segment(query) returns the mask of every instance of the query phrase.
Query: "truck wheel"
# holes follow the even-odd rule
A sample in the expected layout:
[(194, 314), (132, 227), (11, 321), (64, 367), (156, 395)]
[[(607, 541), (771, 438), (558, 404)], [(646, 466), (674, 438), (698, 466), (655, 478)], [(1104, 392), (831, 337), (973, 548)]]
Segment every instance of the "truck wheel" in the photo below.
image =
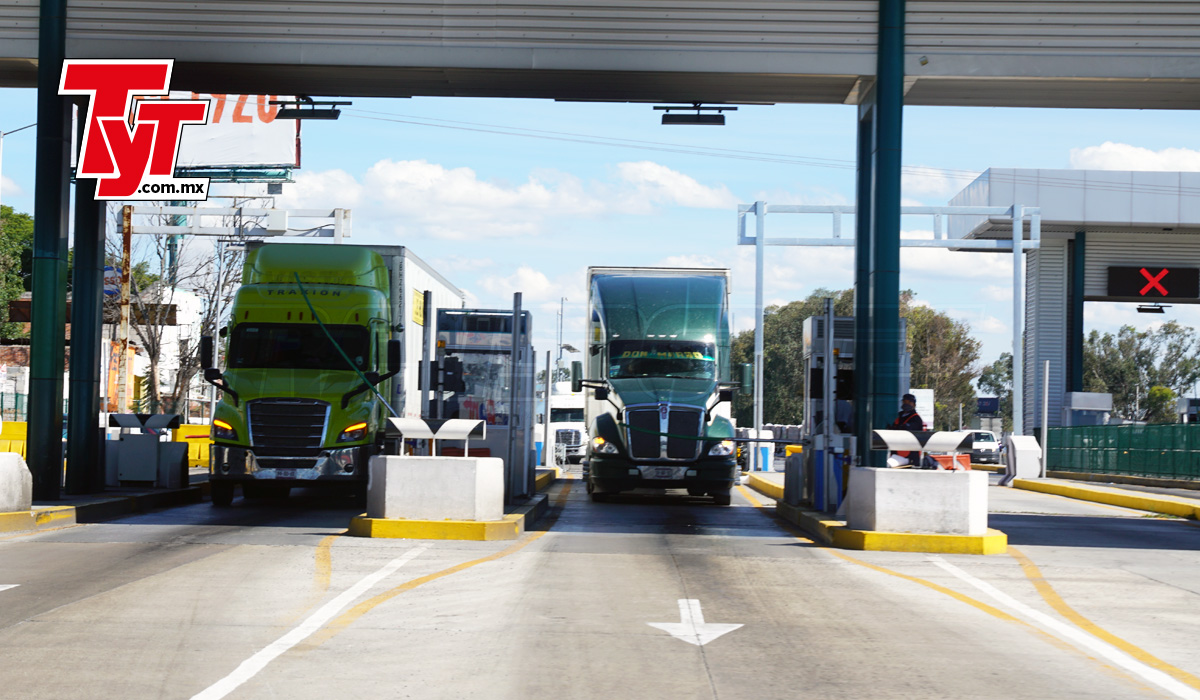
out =
[(712, 495), (714, 504), (720, 506), (727, 506), (731, 505), (731, 492), (728, 490), (721, 492), (713, 492)]
[(235, 483), (226, 481), (212, 481), (210, 484), (210, 495), (213, 507), (223, 508), (229, 507), (233, 501)]

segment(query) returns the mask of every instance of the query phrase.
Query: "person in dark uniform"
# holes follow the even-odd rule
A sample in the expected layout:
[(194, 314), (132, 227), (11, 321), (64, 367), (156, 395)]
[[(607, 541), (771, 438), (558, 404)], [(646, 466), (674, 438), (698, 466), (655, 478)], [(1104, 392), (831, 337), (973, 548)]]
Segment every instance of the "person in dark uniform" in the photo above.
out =
[[(901, 402), (901, 410), (890, 428), (894, 430), (907, 430), (911, 432), (919, 432), (924, 430), (924, 422), (916, 410), (916, 397), (911, 394), (903, 394)], [(888, 459), (888, 466), (893, 468), (903, 466), (911, 465), (914, 453), (910, 451), (896, 451)]]

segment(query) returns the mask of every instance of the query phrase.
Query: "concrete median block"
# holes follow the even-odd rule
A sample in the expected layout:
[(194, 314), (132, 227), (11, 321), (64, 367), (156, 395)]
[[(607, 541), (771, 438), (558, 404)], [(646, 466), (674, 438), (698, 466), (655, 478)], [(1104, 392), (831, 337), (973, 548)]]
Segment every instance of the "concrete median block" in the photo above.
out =
[(8, 452), (0, 453), (0, 513), (27, 512), (32, 509), (32, 476), (24, 460), (19, 454)]
[(502, 459), (487, 457), (420, 457), (374, 456), (369, 462), (368, 517), (375, 519), (498, 521), (504, 519), (504, 467)]
[(944, 471), (856, 467), (851, 469), (848, 496), (848, 527), (853, 530), (964, 535), (983, 535), (987, 530), (987, 473), (972, 471)]

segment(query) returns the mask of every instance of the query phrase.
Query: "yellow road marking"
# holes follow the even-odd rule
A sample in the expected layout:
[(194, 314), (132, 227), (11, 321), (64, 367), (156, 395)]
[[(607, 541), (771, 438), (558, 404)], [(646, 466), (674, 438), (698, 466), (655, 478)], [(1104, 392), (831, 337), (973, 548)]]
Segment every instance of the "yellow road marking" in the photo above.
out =
[[(523, 539), (496, 553), (456, 565), (443, 570), (414, 579), (373, 597), (355, 606), (332, 621), (323, 629), (314, 635), (311, 642), (302, 646), (309, 648), (320, 646), (368, 612), (395, 597), (423, 585), (473, 567), (508, 556), (524, 548), (547, 534), (557, 518), (556, 514), (549, 522), (546, 530), (526, 535)], [(573, 484), (568, 479), (554, 500), (554, 505), (557, 509), (564, 504)]]
[(1195, 676), (1160, 659), (1100, 627), (1076, 611), (1062, 599), (1044, 577), (1035, 563), (1017, 549), (1010, 546), (1008, 551), (1020, 564), (1023, 571), (1045, 601), (1057, 612), (1081, 629), (1117, 648), (1141, 662), (1171, 676), (1177, 680), (1194, 688), (1200, 689), (1200, 679)]
[(329, 589), (331, 576), (331, 547), (334, 541), (345, 533), (344, 532), (324, 537), (317, 546), (315, 554), (314, 585), (322, 594)]
[[(793, 537), (815, 546), (818, 549), (826, 551), (842, 560), (882, 573), (919, 584), (933, 591), (937, 591), (971, 606), (1001, 620), (1018, 624), (1053, 645), (1064, 650), (1077, 653), (1086, 658), (1092, 660), (1112, 676), (1119, 677), (1123, 680), (1136, 684), (1136, 686), (1145, 687), (1138, 678), (1128, 674), (1115, 666), (1104, 662), (1101, 660), (1060, 639), (1041, 628), (1034, 626), (1018, 617), (1008, 614), (1004, 611), (987, 604), (946, 587), (935, 584), (935, 582), (929, 581), (905, 574), (886, 568), (877, 566), (868, 562), (863, 561), (858, 558), (847, 555), (840, 551), (812, 542), (811, 538), (805, 536), (792, 528), (790, 522), (780, 521), (777, 516), (774, 520), (776, 524)], [(1130, 644), (1114, 637), (1110, 639), (1102, 636), (1103, 639), (1116, 647), (1147, 664), (1174, 677), (1180, 682), (1191, 684), (1197, 679), (1186, 672), (1176, 668), (1157, 659), (1142, 651)], [(745, 486), (738, 485), (738, 489), (747, 500), (756, 508), (762, 509), (764, 514), (766, 514), (767, 507), (752, 494)], [(1076, 626), (1086, 630), (1097, 636), (1101, 636), (1089, 628), (1085, 627), (1073, 618), (1068, 617)], [(1075, 614), (1082, 621), (1086, 622), (1102, 632), (1105, 632), (1080, 615)], [(1055, 591), (1043, 580), (1043, 583), (1053, 595)], [(1173, 671), (1177, 671), (1185, 677), (1176, 676)], [(1066, 603), (1062, 603), (1064, 609), (1070, 610)], [(1021, 560), (1020, 552), (1014, 556)], [(1139, 656), (1132, 651), (1140, 652), (1143, 656)], [(1008, 551), (1014, 551), (1011, 545)], [(1123, 646), (1116, 642), (1122, 642)], [(1153, 662), (1164, 665), (1160, 666)], [(1030, 562), (1031, 566), (1034, 562)], [(1033, 585), (1037, 585), (1035, 581)], [(1038, 577), (1040, 580), (1040, 573)]]
[[(797, 534), (789, 530), (789, 534), (798, 539), (808, 542), (829, 553), (848, 562), (860, 565), (878, 572), (904, 579), (921, 585), (959, 600), (999, 619), (1026, 624), (1017, 618), (999, 609), (958, 592), (927, 580), (908, 575), (867, 562), (845, 554), (838, 550), (818, 545), (809, 538)], [(750, 494), (744, 486), (738, 485), (738, 489), (756, 508), (763, 509), (763, 504)]]

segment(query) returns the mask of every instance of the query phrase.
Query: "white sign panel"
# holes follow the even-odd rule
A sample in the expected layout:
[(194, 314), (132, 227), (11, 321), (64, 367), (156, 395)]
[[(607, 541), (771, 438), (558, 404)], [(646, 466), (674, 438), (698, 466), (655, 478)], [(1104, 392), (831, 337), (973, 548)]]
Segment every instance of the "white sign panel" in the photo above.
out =
[(205, 125), (188, 125), (183, 130), (177, 167), (299, 167), (299, 119), (274, 119), (280, 107), (269, 103), (276, 100), (295, 100), (292, 96), (263, 95), (201, 94), (182, 92), (171, 92), (170, 99), (206, 99), (210, 101), (209, 123)]
[(926, 431), (931, 430), (934, 422), (934, 412), (935, 406), (934, 393), (933, 389), (911, 389), (910, 391), (916, 399), (916, 410), (924, 422)]

